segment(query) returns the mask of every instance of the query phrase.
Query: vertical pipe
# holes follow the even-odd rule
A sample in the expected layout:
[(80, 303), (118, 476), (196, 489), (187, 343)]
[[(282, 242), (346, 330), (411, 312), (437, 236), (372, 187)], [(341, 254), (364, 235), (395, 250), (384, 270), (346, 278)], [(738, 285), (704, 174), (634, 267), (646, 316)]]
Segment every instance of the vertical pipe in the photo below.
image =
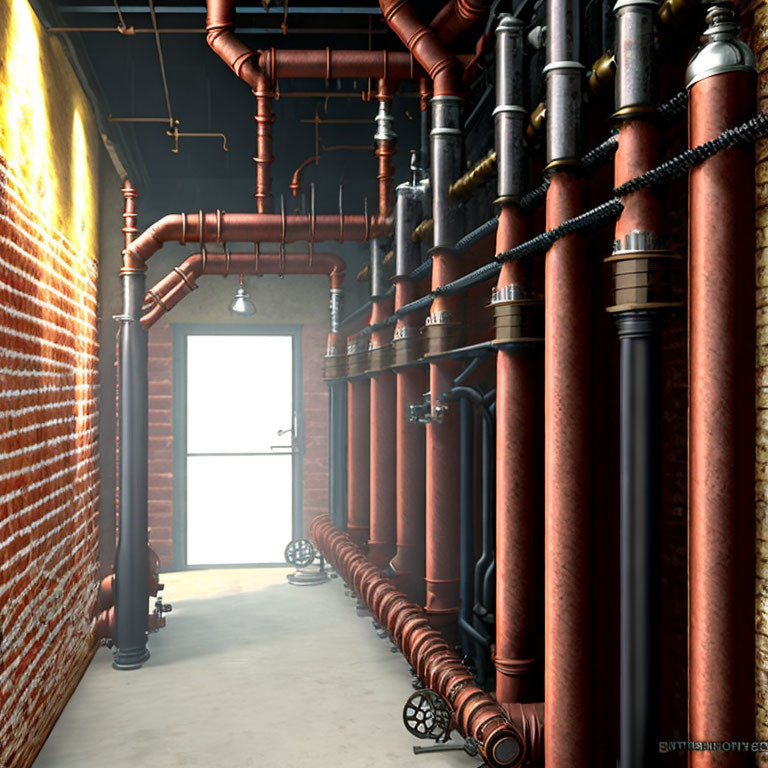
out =
[[(496, 697), (502, 704), (532, 701), (532, 669), (535, 662), (535, 557), (536, 395), (537, 347), (530, 343), (542, 330), (530, 327), (529, 315), (540, 312), (540, 303), (533, 302), (526, 289), (527, 278), (524, 267), (518, 262), (505, 262), (492, 298), (496, 321), (496, 340), (502, 342), (519, 341), (514, 347), (501, 348), (497, 355), (496, 518)], [(498, 167), (498, 193), (501, 204), (495, 251), (504, 252), (525, 241), (529, 222), (516, 205), (526, 188), (524, 157), (525, 116), (523, 86), (523, 25), (512, 16), (503, 15), (497, 28), (495, 138)]]
[[(545, 723), (545, 751), (548, 768), (586, 768), (592, 764), (589, 736), (590, 689), (589, 548), (590, 515), (589, 466), (589, 289), (585, 248), (579, 234), (560, 239), (547, 253), (545, 267)], [(582, 211), (583, 182), (568, 171), (577, 164), (580, 150), (582, 73), (579, 57), (580, 6), (577, 0), (549, 0), (547, 18), (547, 157), (552, 176), (546, 203), (546, 228), (551, 230)]]
[[(456, 362), (442, 360), (430, 364), (431, 419), (426, 428), (426, 611), (433, 626), (440, 627), (451, 637), (455, 632), (454, 624), (459, 609), (459, 536), (458, 475), (459, 453), (457, 408), (442, 408), (442, 396), (451, 389), (458, 371)], [(450, 199), (449, 187), (461, 174), (462, 133), (460, 120), (463, 100), (455, 96), (435, 96), (432, 101), (431, 164), (434, 234), (432, 289), (459, 277), (458, 259), (453, 250), (460, 231), (460, 218)], [(447, 300), (439, 298), (433, 302), (424, 332), (428, 354), (456, 347), (461, 334), (459, 305), (455, 299)]]
[[(115, 649), (112, 666), (118, 670), (138, 669), (149, 657), (147, 646), (148, 597), (149, 591), (148, 534), (148, 391), (147, 366), (148, 357), (147, 334), (140, 322), (145, 290), (144, 271), (132, 270), (124, 264), (121, 274), (123, 289), (123, 309), (118, 346), (119, 366), (119, 520), (115, 572)], [(126, 199), (126, 213), (132, 212), (134, 192), (127, 181), (122, 188)], [(129, 233), (126, 232), (126, 247), (129, 243)]]
[[(370, 525), (369, 556), (372, 562), (383, 570), (395, 553), (396, 541), (396, 499), (395, 488), (396, 466), (396, 425), (392, 415), (396, 409), (396, 392), (394, 375), (389, 369), (391, 355), (391, 332), (381, 329), (372, 332), (369, 347), (370, 401)], [(370, 264), (372, 303), (371, 324), (379, 323), (392, 313), (393, 299), (387, 295), (387, 281), (384, 273), (382, 240), (376, 239), (371, 244), (371, 259)]]
[(256, 190), (254, 196), (256, 200), (256, 212), (261, 213), (272, 213), (272, 188), (271, 167), (274, 160), (273, 149), (272, 126), (276, 119), (272, 109), (272, 101), (274, 97), (274, 87), (270, 78), (259, 71), (257, 78), (257, 86), (253, 91), (257, 105), (255, 117), (257, 129), (256, 154), (254, 160), (256, 167)]
[[(733, 148), (717, 154), (691, 171), (689, 179), (690, 339), (689, 496), (689, 738), (696, 740), (751, 740), (754, 734), (754, 635), (751, 626), (754, 568), (754, 287), (753, 152)], [(731, 6), (722, 4), (710, 7), (703, 46), (690, 63), (687, 74), (689, 93), (689, 146), (700, 144), (753, 115), (755, 58), (750, 49), (737, 39), (738, 29)], [(751, 761), (747, 754), (693, 752), (690, 763), (697, 768), (746, 765)]]
[(357, 543), (364, 545), (369, 538), (370, 524), (369, 520), (370, 486), (370, 390), (369, 379), (357, 378), (347, 382), (347, 443), (348, 447), (347, 466), (347, 501), (348, 515), (347, 530)]
[[(421, 403), (426, 384), (423, 368), (408, 367), (397, 369), (396, 376), (396, 529), (397, 553), (390, 563), (390, 568), (412, 600), (420, 603), (424, 601), (425, 549), (425, 437), (423, 425), (410, 421), (410, 405)], [(416, 298), (417, 287), (408, 276), (418, 266), (420, 258), (419, 246), (411, 238), (411, 233), (423, 216), (423, 195), (418, 182), (419, 165), (412, 156), (412, 179), (410, 183), (399, 185), (396, 191), (395, 250), (395, 310)], [(396, 326), (392, 345), (394, 364), (413, 362), (421, 356), (421, 342), (417, 320), (412, 314), (399, 320)]]
[[(473, 579), (473, 567), (475, 562), (473, 465), (474, 461), (474, 415), (471, 402), (465, 398), (458, 400), (460, 428), (460, 456), (459, 461), (460, 487), (460, 610), (459, 617), (468, 624), (472, 624), (474, 600)], [(474, 648), (474, 642), (471, 637), (464, 636), (462, 644), (465, 654), (471, 654)]]
[(335, 527), (343, 531), (347, 529), (346, 474), (347, 440), (346, 425), (346, 406), (347, 384), (342, 381), (334, 381), (329, 384), (329, 506)]
[[(623, 211), (616, 225), (615, 247), (610, 260), (614, 270), (616, 305), (608, 310), (615, 313), (620, 346), (620, 761), (622, 768), (651, 768), (658, 764), (659, 651), (658, 586), (660, 483), (660, 375), (662, 305), (669, 300), (660, 281), (668, 257), (662, 247), (662, 199), (656, 191), (644, 190), (623, 197)], [(653, 0), (619, 0), (613, 9), (616, 16), (616, 44), (615, 117), (622, 120), (614, 169), (614, 186), (618, 186), (656, 166), (660, 156), (661, 136), (655, 120), (656, 92), (654, 21), (659, 5)], [(626, 272), (632, 273), (632, 288), (627, 287)]]

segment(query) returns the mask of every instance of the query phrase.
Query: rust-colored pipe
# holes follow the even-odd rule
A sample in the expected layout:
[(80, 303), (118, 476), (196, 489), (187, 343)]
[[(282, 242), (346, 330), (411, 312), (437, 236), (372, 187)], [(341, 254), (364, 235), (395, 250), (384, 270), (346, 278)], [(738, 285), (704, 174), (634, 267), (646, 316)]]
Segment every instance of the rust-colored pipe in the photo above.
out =
[(147, 293), (145, 300), (145, 311), (141, 319), (141, 325), (148, 329), (164, 314), (168, 312), (187, 295), (196, 289), (196, 279), (202, 275), (250, 274), (255, 275), (276, 274), (280, 275), (327, 274), (330, 278), (332, 291), (343, 288), (345, 269), (345, 260), (333, 253), (314, 253), (311, 258), (307, 254), (297, 253), (272, 254), (258, 253), (226, 253), (206, 252), (205, 255), (198, 253), (191, 255), (153, 286)]
[[(547, 762), (556, 768), (591, 764), (584, 716), (590, 684), (589, 665), (589, 515), (589, 289), (584, 242), (578, 234), (560, 239), (547, 253), (545, 269), (545, 709)], [(582, 212), (583, 181), (562, 170), (554, 175), (547, 193), (546, 228), (551, 229)]]
[(463, 67), (457, 58), (448, 50), (435, 32), (420, 19), (410, 0), (380, 0), (380, 6), (386, 23), (398, 36), (414, 57), (428, 73), (434, 83), (434, 96), (459, 96), (462, 92)]
[(380, 569), (363, 555), (350, 536), (334, 528), (328, 515), (316, 517), (312, 524), (311, 536), (319, 550), (369, 608), (374, 616), (396, 644), (424, 684), (438, 692), (451, 708), (453, 724), (462, 736), (475, 738), (482, 756), (491, 768), (515, 768), (538, 761), (541, 754), (541, 722), (533, 705), (521, 705), (514, 710), (512, 720), (508, 714), (491, 696), (476, 685), (473, 676), (462, 662), (459, 655), (438, 632), (432, 630), (422, 608), (411, 601), (380, 573)]
[(273, 79), (256, 65), (255, 60), (257, 54), (235, 36), (235, 0), (207, 0), (207, 16), (206, 21), (207, 41), (212, 50), (229, 66), (236, 75), (250, 86), (256, 98), (256, 108), (255, 119), (257, 126), (256, 162), (256, 193), (257, 213), (268, 213), (271, 209), (271, 165), (274, 159), (272, 151), (272, 125), (276, 119), (272, 109), (272, 101), (274, 97)]
[(356, 378), (347, 382), (347, 428), (348, 438), (347, 481), (348, 517), (347, 529), (354, 541), (362, 546), (368, 541), (370, 533), (370, 380), (366, 378)]
[(469, 29), (487, 16), (490, 3), (485, 0), (449, 0), (430, 22), (430, 26), (436, 33), (441, 42), (447, 44), (451, 42), (463, 32)]
[(337, 241), (366, 241), (379, 234), (386, 234), (391, 223), (380, 220), (377, 216), (351, 215), (298, 215), (227, 213), (218, 211), (213, 213), (193, 214), (170, 214), (158, 220), (127, 246), (123, 254), (123, 268), (132, 271), (146, 271), (145, 262), (167, 242), (193, 243), (256, 242), (279, 243)]
[[(536, 463), (536, 403), (537, 355), (525, 344), (516, 349), (500, 349), (497, 355), (496, 563), (496, 698), (503, 704), (531, 701), (533, 667), (536, 660), (535, 593), (536, 538), (535, 533), (536, 516), (535, 493)], [(502, 206), (496, 238), (496, 253), (502, 253), (527, 240), (528, 220), (515, 205)], [(497, 291), (523, 294), (526, 283), (523, 266), (518, 262), (504, 262), (497, 284)]]
[[(750, 740), (754, 737), (754, 637), (752, 624), (754, 576), (754, 277), (753, 152), (732, 148), (718, 154), (692, 169), (689, 179), (689, 279), (690, 283), (689, 340), (690, 413), (689, 431), (689, 739), (705, 741)], [(689, 67), (689, 146), (696, 146), (714, 138), (724, 130), (749, 118), (754, 112), (755, 93), (752, 54), (736, 41), (737, 24), (730, 26), (732, 51), (741, 51), (743, 67), (696, 73), (708, 58), (695, 58)], [(696, 768), (746, 766), (752, 762), (747, 753), (693, 752), (689, 763)], [(734, 19), (719, 19), (723, 9), (709, 13), (710, 29)]]
[[(396, 461), (395, 445), (396, 439), (396, 425), (393, 415), (396, 409), (395, 376), (389, 369), (373, 372), (370, 382), (370, 539), (368, 543), (368, 550), (371, 561), (383, 570), (395, 553), (396, 531), (396, 500), (395, 495)], [(376, 356), (389, 349), (392, 333), (380, 328), (372, 333), (369, 348), (371, 370), (377, 368)], [(372, 324), (378, 323), (393, 313), (393, 300), (391, 296), (374, 298), (371, 319)]]

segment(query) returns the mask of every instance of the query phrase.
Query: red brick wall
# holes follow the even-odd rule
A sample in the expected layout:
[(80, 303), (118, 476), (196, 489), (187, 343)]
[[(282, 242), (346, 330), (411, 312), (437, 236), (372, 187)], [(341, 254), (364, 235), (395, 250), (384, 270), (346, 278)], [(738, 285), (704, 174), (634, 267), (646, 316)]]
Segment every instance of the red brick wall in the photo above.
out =
[(172, 404), (172, 332), (169, 324), (158, 324), (149, 331), (148, 387), (149, 409), (148, 437), (149, 441), (148, 491), (150, 542), (160, 559), (162, 569), (171, 570), (173, 566), (173, 542), (172, 538), (173, 518), (173, 437)]
[(98, 504), (99, 500), (97, 291), (95, 263), (77, 251), (58, 233), (46, 229), (35, 212), (22, 203), (17, 184), (0, 161), (0, 349), (0, 682), (0, 766), (15, 768), (28, 767), (75, 686), (95, 647), (93, 631), (98, 572)]
[(328, 326), (313, 325), (302, 327), (302, 358), (304, 421), (304, 445), (303, 510), (304, 534), (307, 535), (312, 521), (317, 515), (328, 512), (328, 388), (322, 378), (322, 356), (326, 353)]
[[(158, 323), (149, 333), (149, 509), (150, 543), (160, 557), (162, 570), (172, 570), (175, 566), (173, 554), (173, 438), (172, 407), (172, 330), (168, 323)], [(303, 506), (304, 528), (306, 534), (313, 517), (327, 511), (327, 474), (328, 396), (327, 387), (322, 379), (322, 362), (327, 340), (327, 325), (309, 325), (303, 327), (301, 336), (304, 421)]]

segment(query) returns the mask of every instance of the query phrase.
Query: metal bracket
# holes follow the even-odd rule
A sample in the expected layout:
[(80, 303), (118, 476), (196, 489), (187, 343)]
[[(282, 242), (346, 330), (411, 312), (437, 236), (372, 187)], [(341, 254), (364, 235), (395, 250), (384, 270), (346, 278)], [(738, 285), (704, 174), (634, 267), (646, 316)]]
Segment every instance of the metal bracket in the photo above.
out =
[(421, 403), (413, 404), (409, 404), (409, 421), (412, 423), (420, 423), (424, 424), (437, 423), (442, 423), (448, 410), (448, 405), (444, 402), (439, 400), (435, 402), (434, 407), (432, 407), (431, 398), (431, 393), (427, 392), (423, 394)]

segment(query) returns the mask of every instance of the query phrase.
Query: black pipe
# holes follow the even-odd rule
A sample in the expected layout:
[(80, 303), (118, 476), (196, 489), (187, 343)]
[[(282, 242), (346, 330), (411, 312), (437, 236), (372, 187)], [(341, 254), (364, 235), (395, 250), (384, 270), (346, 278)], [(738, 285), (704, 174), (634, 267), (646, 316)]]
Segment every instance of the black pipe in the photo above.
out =
[(147, 332), (140, 323), (145, 287), (144, 273), (131, 273), (122, 276), (123, 292), (123, 314), (120, 318), (119, 353), (119, 530), (115, 569), (115, 650), (112, 667), (123, 670), (139, 668), (150, 656), (147, 646), (149, 578), (148, 543), (148, 390), (147, 365), (148, 361)]
[(620, 345), (620, 587), (621, 611), (620, 657), (620, 701), (621, 735), (620, 762), (623, 768), (645, 768), (656, 764), (658, 737), (658, 671), (659, 667), (658, 618), (658, 557), (660, 493), (659, 474), (661, 319), (653, 312), (632, 311), (617, 314), (617, 323)]
[[(462, 397), (459, 403), (460, 454), (459, 458), (460, 476), (459, 505), (460, 513), (460, 601), (459, 620), (460, 626), (469, 624), (472, 620), (473, 598), (473, 576), (472, 571), (474, 560), (473, 479), (473, 456), (474, 432), (472, 403)], [(470, 653), (472, 645), (470, 638), (464, 636), (462, 645), (465, 654)]]
[(335, 527), (344, 532), (347, 528), (346, 468), (347, 460), (347, 429), (346, 425), (347, 411), (347, 387), (345, 381), (334, 381), (329, 384), (329, 506), (332, 520)]

